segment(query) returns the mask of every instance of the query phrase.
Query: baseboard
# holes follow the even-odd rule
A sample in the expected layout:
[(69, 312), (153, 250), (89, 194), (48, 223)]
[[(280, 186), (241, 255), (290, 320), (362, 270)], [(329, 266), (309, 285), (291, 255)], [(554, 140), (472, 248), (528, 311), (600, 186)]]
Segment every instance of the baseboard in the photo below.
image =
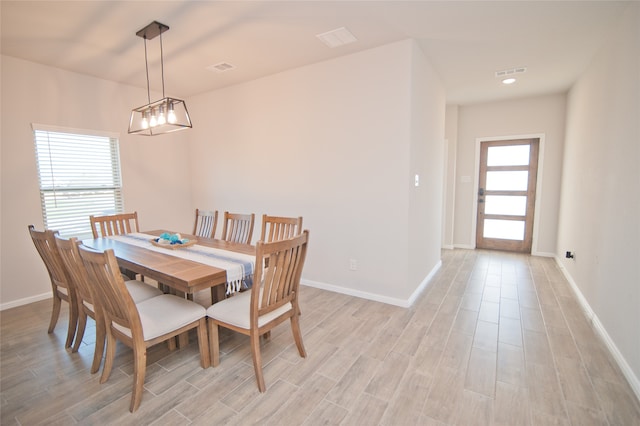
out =
[(619, 350), (609, 335), (606, 329), (590, 306), (588, 302), (582, 293), (570, 274), (562, 264), (558, 255), (554, 256), (556, 263), (569, 283), (580, 305), (588, 319), (589, 319), (609, 350), (635, 394), (637, 399), (640, 400), (640, 379), (636, 376), (624, 357)]
[[(439, 260), (436, 265), (424, 279), (408, 299), (404, 299), (394, 298), (373, 293), (361, 291), (325, 283), (309, 280), (302, 279), (301, 284), (307, 286), (366, 299), (370, 300), (407, 308), (411, 306), (428, 285), (437, 272), (441, 267), (443, 261)], [(0, 304), (0, 311), (51, 298), (51, 292), (38, 295), (10, 302), (4, 304)]]
[(408, 300), (408, 307), (412, 306), (415, 301), (426, 288), (431, 281), (442, 265), (442, 260), (440, 259), (425, 278), (423, 280), (413, 293)]
[(33, 296), (2, 304), (0, 304), (0, 311), (4, 311), (4, 310), (25, 305), (43, 300), (52, 298), (52, 292), (48, 292), (39, 295)]
[(383, 303), (406, 308), (410, 307), (424, 290), (440, 268), (442, 264), (442, 260), (439, 260), (432, 270), (424, 279), (408, 299), (403, 299), (390, 297), (363, 291), (310, 280), (302, 279), (300, 284), (307, 286), (329, 291)]
[(534, 256), (544, 257), (555, 258), (557, 254), (553, 253), (543, 252), (535, 251), (537, 252), (532, 252), (531, 255)]
[(474, 250), (475, 248), (476, 247), (472, 245), (462, 244), (454, 244), (453, 247), (459, 249)]

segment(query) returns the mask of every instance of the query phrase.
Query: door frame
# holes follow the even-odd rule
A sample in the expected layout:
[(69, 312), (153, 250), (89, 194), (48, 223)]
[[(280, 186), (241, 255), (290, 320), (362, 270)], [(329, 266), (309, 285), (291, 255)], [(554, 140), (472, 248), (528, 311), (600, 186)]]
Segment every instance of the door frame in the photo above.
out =
[(454, 240), (455, 205), (456, 191), (456, 163), (457, 163), (455, 142), (451, 142), (447, 139), (444, 140), (443, 171), (443, 190), (442, 223), (442, 236), (441, 247), (445, 249), (454, 249), (455, 245)]
[(543, 191), (542, 181), (544, 166), (544, 159), (545, 133), (537, 134), (523, 134), (489, 137), (481, 137), (475, 139), (475, 150), (473, 188), (473, 197), (471, 225), (471, 244), (474, 249), (476, 248), (477, 218), (478, 190), (480, 166), (480, 151), (482, 142), (498, 141), (522, 139), (539, 139), (538, 164), (538, 168), (536, 182), (536, 194), (534, 206), (533, 229), (531, 252), (532, 255), (538, 255), (538, 228), (540, 213), (540, 201)]

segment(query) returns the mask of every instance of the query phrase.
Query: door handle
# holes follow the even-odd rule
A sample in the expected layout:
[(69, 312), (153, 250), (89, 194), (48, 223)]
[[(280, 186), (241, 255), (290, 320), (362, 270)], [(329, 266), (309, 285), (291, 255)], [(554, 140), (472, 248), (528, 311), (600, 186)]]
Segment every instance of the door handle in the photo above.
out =
[(483, 196), (484, 194), (484, 188), (479, 188), (478, 195)]

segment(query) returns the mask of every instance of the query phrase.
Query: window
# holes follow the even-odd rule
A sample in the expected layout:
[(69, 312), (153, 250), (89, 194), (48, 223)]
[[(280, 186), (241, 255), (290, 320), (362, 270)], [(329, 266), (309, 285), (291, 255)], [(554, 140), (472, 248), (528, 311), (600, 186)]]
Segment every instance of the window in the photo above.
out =
[(97, 132), (58, 128), (34, 124), (34, 138), (42, 208), (45, 228), (59, 231), (61, 235), (67, 237), (90, 238), (92, 234), (89, 216), (121, 213), (124, 212), (117, 136)]

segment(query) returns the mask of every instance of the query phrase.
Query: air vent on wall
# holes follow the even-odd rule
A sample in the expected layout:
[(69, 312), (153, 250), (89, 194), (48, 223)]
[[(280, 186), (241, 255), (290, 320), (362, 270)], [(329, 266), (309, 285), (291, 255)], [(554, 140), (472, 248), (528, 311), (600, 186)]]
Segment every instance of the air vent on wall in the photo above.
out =
[(235, 69), (235, 66), (231, 64), (225, 62), (221, 62), (221, 63), (216, 64), (206, 67), (206, 69), (219, 73), (225, 72), (230, 70)]
[(525, 73), (527, 69), (526, 67), (520, 67), (516, 68), (498, 71), (495, 72), (495, 77), (497, 78), (511, 76), (517, 74)]

